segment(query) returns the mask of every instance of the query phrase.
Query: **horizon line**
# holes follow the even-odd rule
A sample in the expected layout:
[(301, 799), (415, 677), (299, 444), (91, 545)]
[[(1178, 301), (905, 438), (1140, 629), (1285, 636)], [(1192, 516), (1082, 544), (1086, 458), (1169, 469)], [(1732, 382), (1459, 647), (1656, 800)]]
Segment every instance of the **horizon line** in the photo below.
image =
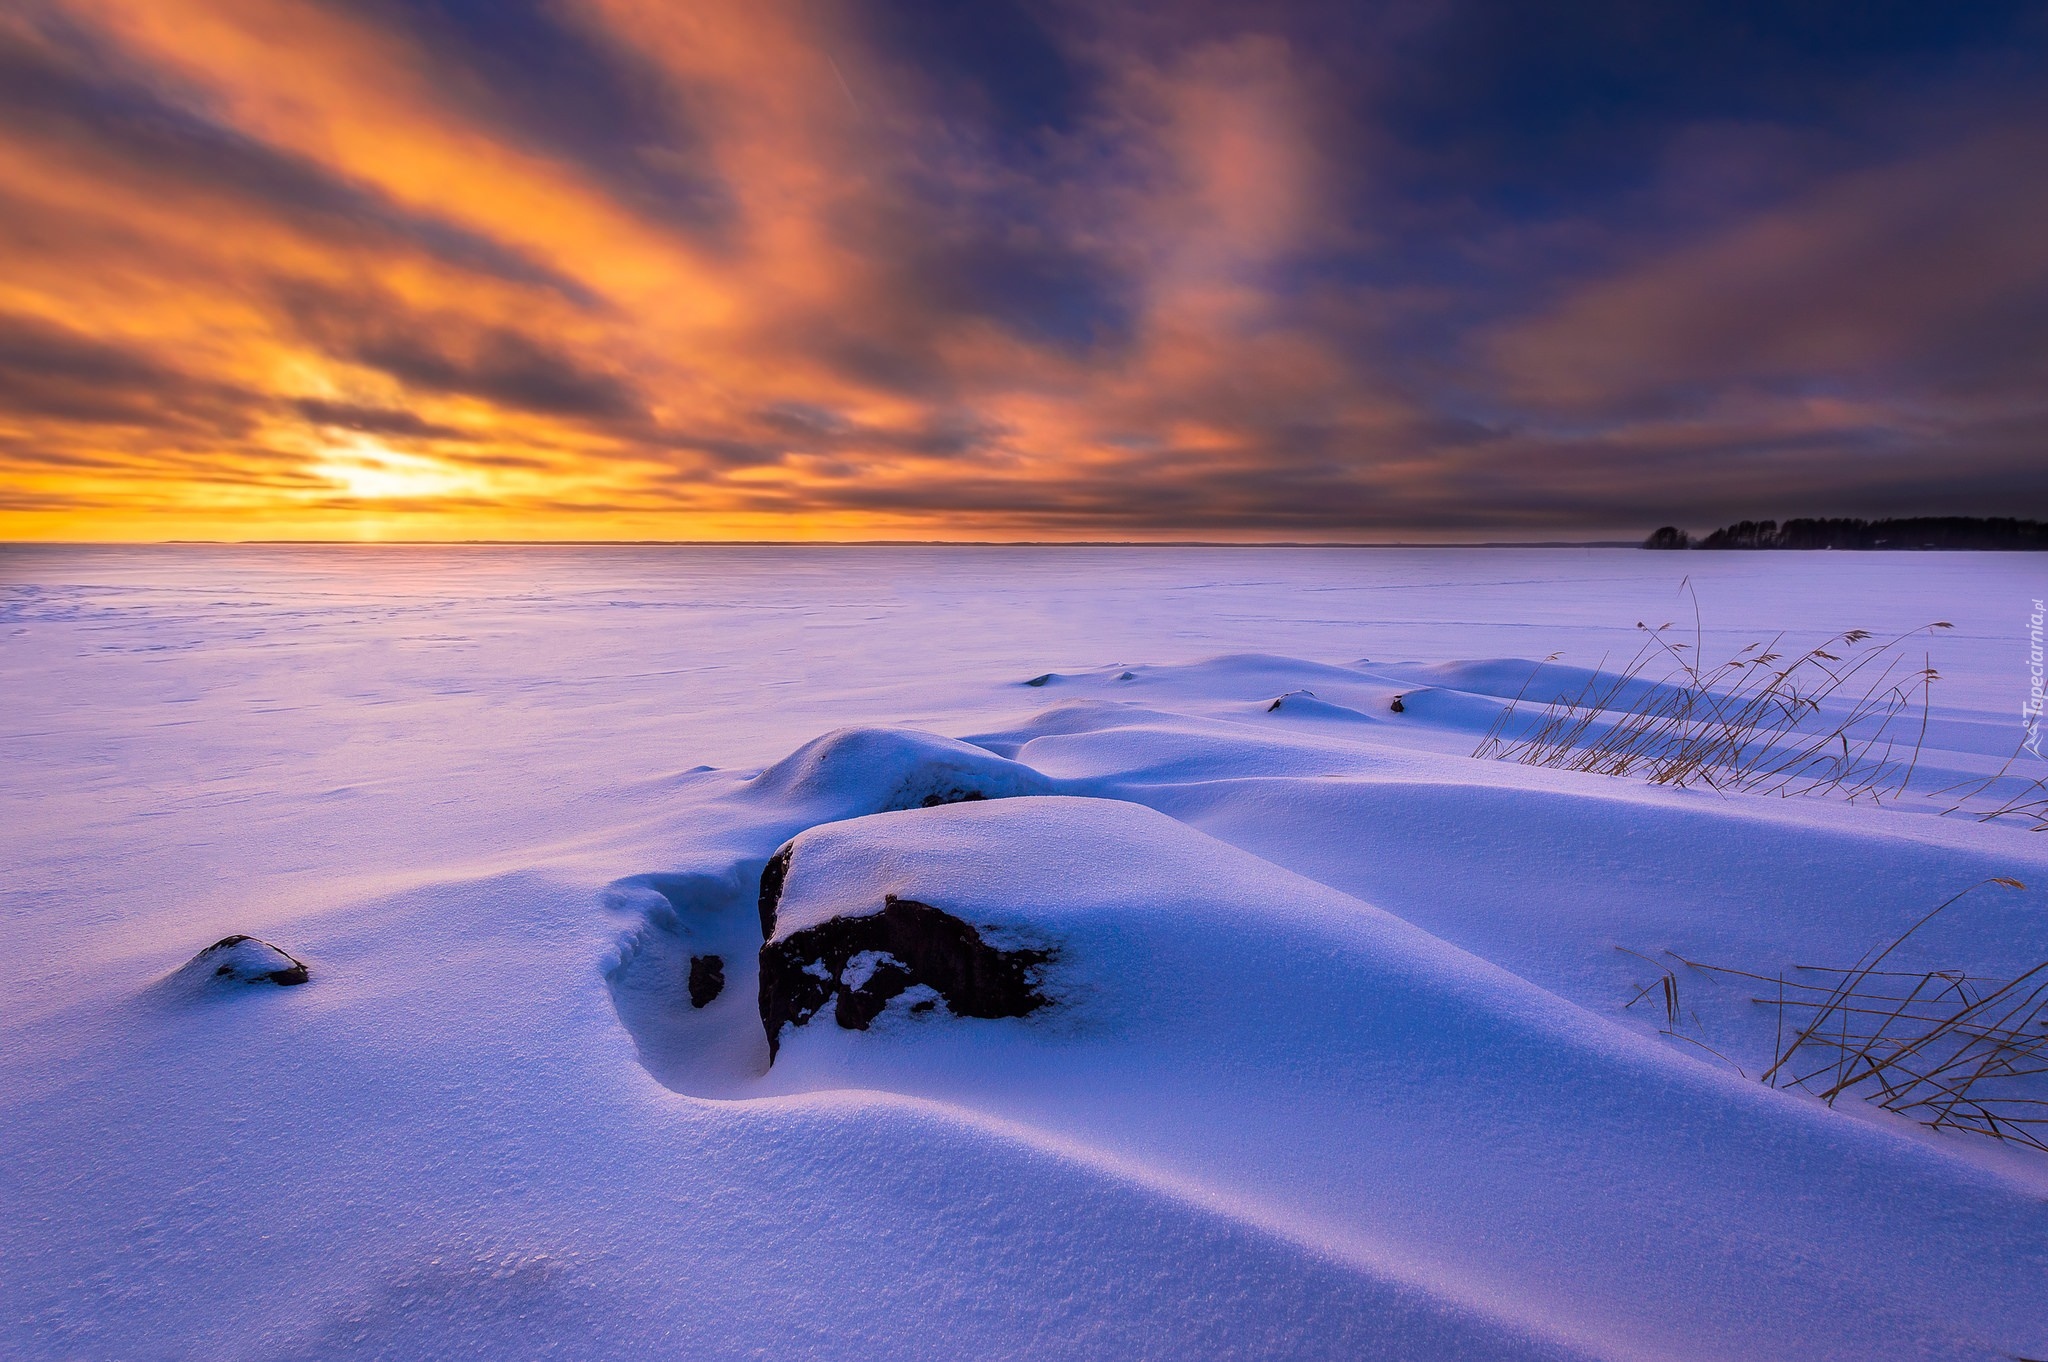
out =
[(719, 547), (832, 548), (885, 547), (1216, 548), (1641, 548), (1643, 542), (1635, 539), (1575, 540), (1385, 541), (1287, 540), (1032, 540), (892, 539), (829, 540), (717, 539), (503, 539), (496, 538), (375, 540), (325, 537), (318, 538), (95, 540), (0, 539), (0, 548), (51, 547), (247, 547), (328, 546), (370, 548), (436, 547)]

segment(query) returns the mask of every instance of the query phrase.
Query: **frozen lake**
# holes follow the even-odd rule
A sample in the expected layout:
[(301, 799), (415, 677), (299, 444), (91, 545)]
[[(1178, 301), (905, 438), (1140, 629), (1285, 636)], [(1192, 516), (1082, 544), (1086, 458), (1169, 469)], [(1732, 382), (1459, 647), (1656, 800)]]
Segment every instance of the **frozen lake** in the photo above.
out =
[(1782, 631), (1811, 640), (1851, 627), (1896, 633), (1945, 618), (1958, 628), (1932, 641), (1945, 704), (2016, 718), (2024, 695), (2025, 612), (2048, 587), (2048, 568), (2028, 555), (1652, 554), (1634, 550), (382, 548), (13, 548), (0, 553), (9, 774), (2, 794), (10, 895), (85, 894), (117, 922), (138, 909), (227, 917), (244, 902), (285, 895), (328, 901), (360, 882), (473, 867), (631, 816), (610, 801), (646, 782), (699, 764), (757, 768), (832, 726), (877, 722), (967, 732), (1019, 710), (1018, 680), (1046, 671), (1258, 651), (1330, 662), (1548, 656), (1586, 665), (1635, 651), (1635, 625), (1690, 617), (1679, 583), (1690, 576), (1711, 635), (1730, 647)]
[[(2048, 839), (2023, 829), (1797, 800), (1751, 802), (1472, 760), (1461, 710), (1390, 726), (1385, 699), (1449, 662), (1547, 658), (1594, 669), (1635, 653), (1638, 622), (1701, 621), (1709, 657), (1782, 632), (1802, 646), (1853, 626), (1886, 635), (1949, 620), (1925, 645), (1956, 753), (1990, 759), (2019, 742), (2030, 606), (2048, 591), (2048, 564), (2025, 554), (1726, 554), (1546, 549), (169, 547), (0, 550), (1, 856), (0, 1077), (0, 1351), (26, 1356), (591, 1354), (653, 1348), (774, 1354), (1385, 1355), (1989, 1357), (2048, 1346), (2045, 1312), (2010, 1293), (2048, 1262), (2037, 1165), (1819, 1108), (1710, 1071), (1630, 1013), (1614, 947), (1688, 946), (1776, 969), (1818, 907), (1841, 914), (1843, 951), (1973, 876), (2016, 875), (2038, 919)], [(969, 737), (1027, 769), (1015, 791), (1145, 804), (1188, 833), (1114, 824), (1102, 855), (1156, 844), (1162, 869), (1263, 904), (1296, 882), (1379, 906), (1421, 932), (1357, 943), (1359, 978), (1463, 979), (1479, 1040), (1536, 1058), (1644, 1051), (1613, 1084), (1668, 1081), (1673, 1112), (1713, 1110), (1727, 1146), (1797, 1150), (1756, 1175), (1780, 1196), (1821, 1163), (1844, 1198), (1907, 1180), (1877, 1260), (1788, 1211), (1743, 1226), (1741, 1158), (1705, 1150), (1671, 1193), (1720, 1217), (1632, 1201), (1592, 1211), (1555, 1168), (1525, 1187), (1488, 1156), (1457, 1176), (1459, 1210), (1437, 1207), (1427, 1160), (1387, 1167), (1250, 1118), (1227, 1133), (1055, 1096), (1149, 1082), (1144, 1050), (1033, 1054), (1015, 1085), (982, 1082), (1011, 1059), (843, 1048), (866, 1034), (803, 1035), (778, 1087), (698, 1064), (695, 1035), (618, 1001), (636, 955), (691, 932), (617, 886), (650, 873), (728, 877), (749, 900), (764, 856), (797, 830), (891, 804), (735, 802), (749, 777), (827, 731), (855, 724)], [(137, 999), (204, 944), (243, 931), (309, 954), (315, 985), (213, 1013), (153, 1011)], [(1567, 1145), (1629, 1184), (1698, 1131), (1593, 1115)], [(956, 838), (1086, 839), (1095, 823), (1058, 810), (879, 850), (839, 848), (855, 886), (874, 856), (973, 857)], [(1939, 1252), (1943, 1206), (2001, 1262), (1907, 1290), (1891, 1274)], [(1561, 1277), (1481, 1232), (1508, 1205), (1537, 1207), (1529, 1242), (1613, 1267)], [(1712, 1321), (1682, 1303), (1709, 1290), (1756, 1294), (1753, 1322)], [(1305, 688), (1325, 707), (1286, 731), (1258, 728), (1267, 701)], [(1690, 1234), (1699, 1258), (1643, 1267), (1636, 1232)], [(1354, 1130), (1373, 1119), (1334, 1070), (1313, 1093)], [(2019, 917), (1970, 942), (2048, 948)], [(1286, 1177), (1243, 1159), (1269, 1138), (1294, 1150)], [(1162, 1076), (1156, 1108), (1212, 1101)], [(1668, 1299), (1630, 1332), (1636, 1295)], [(1775, 1280), (1774, 1255), (1816, 1264)]]

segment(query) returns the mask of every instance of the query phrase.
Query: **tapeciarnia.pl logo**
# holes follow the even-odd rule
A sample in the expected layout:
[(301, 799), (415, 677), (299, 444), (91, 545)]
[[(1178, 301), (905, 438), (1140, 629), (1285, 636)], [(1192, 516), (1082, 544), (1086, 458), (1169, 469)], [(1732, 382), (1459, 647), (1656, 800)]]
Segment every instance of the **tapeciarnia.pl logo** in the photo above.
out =
[(2022, 712), (2025, 734), (2024, 747), (2037, 758), (2041, 757), (2041, 724), (2044, 707), (2044, 615), (2048, 615), (2041, 598), (2033, 600), (2029, 624), (2029, 693)]

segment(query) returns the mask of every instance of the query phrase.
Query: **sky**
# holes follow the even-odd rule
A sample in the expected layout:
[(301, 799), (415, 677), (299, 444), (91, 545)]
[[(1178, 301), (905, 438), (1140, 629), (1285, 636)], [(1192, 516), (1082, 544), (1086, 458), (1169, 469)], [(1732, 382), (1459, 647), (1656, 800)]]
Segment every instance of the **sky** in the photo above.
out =
[(1637, 538), (1655, 526), (1804, 515), (2048, 514), (2048, 14), (2044, 4), (1384, 0), (1118, 4), (1115, 0), (0, 0), (0, 537), (16, 539), (1087, 539), (1393, 541)]

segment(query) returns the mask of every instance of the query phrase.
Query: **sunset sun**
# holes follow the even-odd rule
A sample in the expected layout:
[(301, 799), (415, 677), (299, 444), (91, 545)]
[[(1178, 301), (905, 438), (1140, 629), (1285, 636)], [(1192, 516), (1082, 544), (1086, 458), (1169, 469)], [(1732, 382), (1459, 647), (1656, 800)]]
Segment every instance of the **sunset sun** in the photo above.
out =
[(427, 501), (483, 494), (488, 488), (488, 481), (477, 471), (461, 469), (433, 458), (391, 450), (368, 438), (329, 448), (308, 471), (327, 482), (344, 498), (369, 501)]

